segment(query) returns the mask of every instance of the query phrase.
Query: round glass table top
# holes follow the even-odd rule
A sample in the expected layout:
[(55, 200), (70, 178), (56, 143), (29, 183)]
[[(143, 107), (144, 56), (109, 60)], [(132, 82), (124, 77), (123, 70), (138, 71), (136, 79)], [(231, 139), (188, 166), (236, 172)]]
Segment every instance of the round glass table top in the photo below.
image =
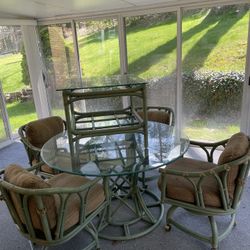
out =
[(148, 150), (144, 146), (144, 133), (129, 133), (99, 136), (84, 138), (75, 141), (70, 147), (68, 139), (67, 131), (53, 137), (45, 143), (41, 151), (41, 157), (45, 163), (54, 169), (65, 172), (88, 176), (109, 176), (126, 175), (146, 171), (164, 166), (180, 157), (187, 151), (189, 144), (189, 139), (185, 136), (179, 135), (173, 127), (161, 123), (153, 122), (148, 122)]

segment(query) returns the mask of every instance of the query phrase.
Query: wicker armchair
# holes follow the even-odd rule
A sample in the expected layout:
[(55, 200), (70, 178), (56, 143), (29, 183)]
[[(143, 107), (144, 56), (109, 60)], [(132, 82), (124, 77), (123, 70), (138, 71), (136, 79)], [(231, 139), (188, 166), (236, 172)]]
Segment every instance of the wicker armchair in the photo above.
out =
[[(225, 238), (231, 231), (235, 223), (235, 215), (240, 202), (241, 197), (245, 182), (249, 172), (250, 158), (249, 139), (244, 133), (237, 133), (228, 140), (215, 143), (206, 143), (190, 142), (201, 147), (205, 152), (209, 162), (204, 162), (199, 160), (184, 158), (179, 159), (173, 163), (164, 168), (160, 169), (161, 175), (158, 182), (159, 187), (161, 191), (161, 202), (171, 204), (166, 216), (166, 230), (169, 231), (172, 225), (185, 232), (203, 241), (208, 242), (212, 245), (212, 249), (217, 249), (219, 242)], [(172, 218), (176, 208), (182, 208), (193, 214), (201, 216), (207, 216), (209, 220), (212, 232), (211, 236), (207, 236), (190, 229), (189, 227), (182, 225)], [(215, 216), (225, 216), (231, 214), (231, 220), (227, 228), (219, 234), (218, 231)], [(214, 151), (220, 146), (226, 147), (219, 157), (218, 164), (212, 163)]]
[[(19, 128), (18, 133), (27, 153), (29, 160), (30, 165), (32, 166), (37, 163), (41, 161), (40, 155), (41, 149), (45, 142), (49, 140), (49, 139), (57, 134), (62, 132), (66, 129), (66, 125), (65, 121), (61, 118), (57, 116), (54, 116), (46, 118), (37, 120), (28, 123), (24, 125)], [(55, 174), (54, 170), (45, 164), (43, 164), (40, 170), (42, 174), (46, 175)]]
[[(175, 119), (174, 112), (171, 108), (167, 107), (161, 107), (149, 106), (148, 108), (147, 106), (148, 121), (158, 122), (172, 126), (174, 126), (175, 122)], [(147, 182), (158, 179), (159, 178), (159, 174), (157, 173), (151, 176), (145, 176), (145, 175), (144, 171), (141, 176), (139, 176), (138, 180), (141, 181), (144, 187), (147, 187)], [(141, 117), (143, 118), (143, 112), (142, 108), (137, 108), (136, 110)]]
[(24, 237), (28, 238), (32, 250), (35, 244), (42, 246), (44, 250), (48, 246), (59, 245), (69, 240), (82, 230), (86, 230), (92, 237), (93, 241), (87, 245), (84, 249), (94, 249), (99, 248), (98, 234), (96, 228), (92, 222), (95, 217), (103, 212), (106, 206), (103, 186), (97, 182), (101, 179), (90, 180), (81, 176), (66, 174), (64, 173), (56, 175), (46, 181), (29, 171), (34, 170), (40, 165), (30, 168), (28, 171), (17, 165), (11, 165), (1, 172), (0, 186), (1, 192), (1, 198), (5, 201), (7, 205), (13, 220)]

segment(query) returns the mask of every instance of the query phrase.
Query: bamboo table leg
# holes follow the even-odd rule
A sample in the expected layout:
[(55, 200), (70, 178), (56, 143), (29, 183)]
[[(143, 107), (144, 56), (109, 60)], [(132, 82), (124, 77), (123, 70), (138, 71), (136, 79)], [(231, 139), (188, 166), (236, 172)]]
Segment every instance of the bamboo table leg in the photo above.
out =
[[(164, 207), (160, 202), (159, 198), (152, 192), (142, 188), (137, 185), (138, 174), (132, 174), (128, 176), (121, 176), (124, 183), (127, 183), (127, 186), (123, 185), (123, 186), (114, 191), (110, 190), (110, 185), (107, 184), (111, 180), (107, 181), (108, 177), (104, 181), (107, 185), (103, 185), (108, 189), (106, 191), (109, 202), (106, 215), (103, 218), (99, 226), (99, 237), (111, 240), (127, 240), (137, 238), (147, 234), (156, 228), (160, 223), (163, 217)], [(157, 215), (152, 213), (153, 209), (158, 210)], [(122, 218), (125, 214), (129, 218)]]

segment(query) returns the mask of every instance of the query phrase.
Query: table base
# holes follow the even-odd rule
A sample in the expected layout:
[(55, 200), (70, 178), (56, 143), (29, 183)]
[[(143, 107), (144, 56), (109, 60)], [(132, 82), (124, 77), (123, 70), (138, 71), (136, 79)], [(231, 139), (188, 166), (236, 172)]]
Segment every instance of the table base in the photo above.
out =
[[(143, 190), (139, 187), (135, 186), (127, 193), (122, 195), (118, 192), (112, 195), (112, 201), (108, 207), (106, 215), (102, 218), (99, 227), (99, 237), (104, 239), (113, 240), (128, 240), (137, 238), (147, 234), (156, 228), (160, 223), (162, 219), (164, 212), (164, 206), (160, 202), (159, 198), (152, 192), (148, 190)], [(125, 213), (127, 218), (123, 218)]]

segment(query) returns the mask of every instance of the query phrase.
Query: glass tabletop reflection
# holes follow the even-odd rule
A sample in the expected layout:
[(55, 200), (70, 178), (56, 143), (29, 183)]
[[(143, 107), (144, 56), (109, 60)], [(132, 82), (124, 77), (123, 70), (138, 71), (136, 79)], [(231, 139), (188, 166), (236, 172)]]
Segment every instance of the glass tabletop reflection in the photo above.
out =
[(75, 141), (72, 148), (74, 152), (71, 152), (68, 140), (67, 131), (53, 137), (48, 141), (44, 145), (41, 152), (41, 157), (45, 163), (54, 169), (65, 172), (88, 176), (112, 176), (133, 174), (161, 167), (175, 160), (183, 155), (189, 147), (189, 139), (183, 135), (179, 135), (174, 127), (155, 122), (148, 122), (148, 137), (149, 145), (147, 150), (144, 146), (144, 137), (143, 133), (131, 133), (117, 134), (84, 138)]

